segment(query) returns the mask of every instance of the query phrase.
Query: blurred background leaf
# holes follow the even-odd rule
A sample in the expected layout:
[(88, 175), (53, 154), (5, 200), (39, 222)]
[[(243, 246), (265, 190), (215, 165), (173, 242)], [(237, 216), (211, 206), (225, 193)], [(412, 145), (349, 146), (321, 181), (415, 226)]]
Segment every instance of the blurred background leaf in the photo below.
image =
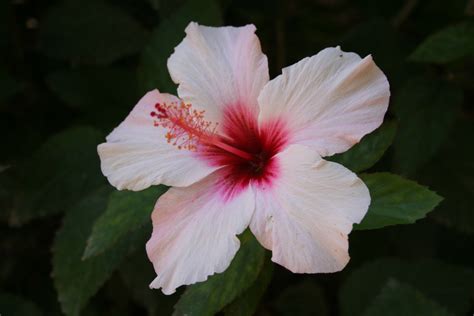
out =
[(402, 284), (394, 279), (389, 279), (385, 286), (382, 289), (379, 295), (374, 300), (363, 315), (366, 316), (376, 316), (380, 315), (393, 316), (403, 315), (436, 316), (446, 316), (453, 315), (445, 311), (447, 310), (435, 302), (427, 298), (419, 291), (408, 285)]
[(39, 316), (43, 315), (39, 308), (32, 302), (25, 299), (21, 297), (5, 293), (0, 293), (0, 302), (1, 312), (6, 315), (11, 316), (22, 316), (24, 315)]
[(297, 284), (290, 286), (281, 292), (281, 293), (276, 299), (274, 303), (275, 309), (279, 315), (287, 316), (294, 315), (294, 316), (317, 315), (325, 316), (330, 315), (327, 305), (327, 299), (322, 288), (313, 282), (308, 280), (307, 280)]
[(49, 57), (56, 58), (77, 63), (96, 64), (107, 64), (131, 54), (138, 53), (147, 40), (147, 31), (125, 12), (116, 7), (101, 1), (66, 1), (49, 9), (42, 22), (41, 32), (39, 34), (39, 50)]
[(10, 223), (17, 225), (38, 217), (54, 214), (67, 210), (85, 195), (106, 183), (100, 174), (99, 161), (96, 151), (96, 147), (103, 139), (103, 134), (95, 129), (88, 127), (75, 127), (52, 136), (29, 159), (17, 166), (12, 167), (18, 175), (18, 184), (19, 190), (14, 198), (13, 205), (8, 218)]
[(366, 310), (391, 278), (395, 279), (401, 283), (409, 285), (423, 293), (429, 299), (446, 308), (451, 313), (458, 315), (465, 315), (469, 309), (471, 295), (474, 288), (474, 272), (469, 269), (431, 260), (421, 260), (413, 262), (389, 258), (391, 259), (380, 259), (360, 267), (349, 276), (341, 288), (340, 294), (341, 314), (354, 316), (363, 315)]
[(404, 84), (395, 99), (393, 108), (400, 121), (397, 137), (394, 144), (395, 150), (396, 169), (405, 174), (412, 174), (422, 165), (428, 162), (447, 138), (458, 114), (463, 101), (463, 92), (459, 88), (433, 78), (413, 78)]
[(474, 160), (470, 157), (474, 157), (474, 146), (470, 145), (474, 131), (474, 126), (471, 121), (462, 120), (457, 123), (457, 128), (449, 136), (450, 141), (445, 144), (435, 158), (420, 171), (420, 177), (424, 183), (428, 183), (436, 190), (445, 197), (440, 206), (431, 216), (440, 223), (456, 229), (461, 232), (474, 234), (474, 202), (472, 197), (474, 197)]
[(447, 63), (466, 56), (474, 55), (474, 21), (468, 21), (451, 26), (431, 35), (417, 47), (415, 51), (411, 54), (410, 59), (417, 62), (434, 63)]
[(1, 102), (5, 99), (14, 95), (19, 92), (21, 88), (20, 84), (13, 79), (7, 72), (0, 68), (0, 102)]

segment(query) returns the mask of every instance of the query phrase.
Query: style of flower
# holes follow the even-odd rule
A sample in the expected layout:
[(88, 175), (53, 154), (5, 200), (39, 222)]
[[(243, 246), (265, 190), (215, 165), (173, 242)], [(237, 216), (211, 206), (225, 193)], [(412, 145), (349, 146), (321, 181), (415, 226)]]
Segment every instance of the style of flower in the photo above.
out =
[(168, 68), (174, 82), (178, 84), (178, 97), (154, 90), (146, 94), (127, 117), (98, 148), (103, 173), (116, 188), (138, 191), (153, 185), (164, 184), (172, 187), (158, 199), (152, 215), (153, 233), (145, 248), (157, 274), (149, 287), (160, 288), (166, 294), (174, 293), (177, 287), (206, 280), (210, 275), (226, 270), (241, 245), (237, 236), (248, 227), (264, 247), (272, 251), (272, 260), (295, 273), (326, 273), (340, 271), (349, 262), (348, 237), (354, 223), (359, 223), (366, 213), (370, 202), (369, 190), (356, 175), (341, 165), (320, 158), (346, 151), (381, 124), (389, 102), (389, 83), (370, 55), (362, 59), (356, 54), (344, 52), (338, 47), (325, 49), (315, 55), (283, 69), (282, 74), (270, 81), (266, 56), (262, 52), (253, 24), (242, 27), (208, 27), (190, 23), (186, 29), (186, 36), (168, 60)]

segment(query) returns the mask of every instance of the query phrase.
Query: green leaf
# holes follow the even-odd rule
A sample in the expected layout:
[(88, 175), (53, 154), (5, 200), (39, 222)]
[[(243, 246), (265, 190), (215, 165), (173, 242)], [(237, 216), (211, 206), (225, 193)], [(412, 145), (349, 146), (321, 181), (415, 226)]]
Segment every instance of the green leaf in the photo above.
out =
[(411, 315), (424, 316), (451, 316), (446, 310), (436, 302), (428, 298), (421, 292), (409, 285), (400, 283), (394, 279), (390, 279), (382, 289), (379, 295), (374, 300), (364, 314), (364, 316), (378, 316), (382, 315), (387, 316)]
[(22, 224), (34, 218), (58, 213), (67, 210), (84, 196), (105, 183), (104, 178), (101, 173), (96, 147), (103, 139), (103, 134), (95, 129), (88, 127), (75, 127), (54, 135), (41, 146), (24, 165), (17, 166), (19, 188), (9, 215), (9, 224)]
[(131, 246), (136, 241), (131, 238), (127, 240), (99, 256), (83, 261), (82, 256), (87, 239), (91, 232), (93, 224), (106, 208), (108, 197), (108, 191), (102, 190), (85, 198), (81, 201), (66, 214), (63, 224), (56, 236), (53, 248), (53, 278), (63, 312), (69, 316), (77, 316), (86, 305), (90, 298), (94, 295), (110, 276), (115, 269), (130, 250)]
[(221, 17), (220, 10), (215, 0), (188, 0), (183, 6), (167, 19), (163, 20), (157, 28), (153, 31), (150, 41), (145, 48), (142, 53), (138, 72), (140, 85), (142, 91), (147, 91), (157, 88), (161, 91), (175, 93), (175, 86), (168, 73), (167, 64), (168, 57), (173, 53), (174, 47), (178, 45), (185, 35), (184, 31), (189, 22), (194, 21), (206, 25), (217, 25), (221, 24)]
[(89, 110), (103, 111), (107, 108), (109, 114), (118, 107), (125, 107), (129, 109), (135, 104), (137, 97), (134, 72), (128, 69), (116, 68), (92, 68), (90, 69), (68, 70), (63, 70), (55, 72), (47, 76), (46, 80), (49, 87), (64, 103), (72, 107)]
[(436, 211), (431, 214), (433, 219), (446, 226), (451, 227), (463, 233), (467, 233), (474, 234), (474, 214), (473, 210), (474, 200), (474, 159), (474, 146), (470, 145), (474, 134), (474, 125), (471, 120), (461, 120), (456, 124), (456, 128), (449, 137), (450, 141), (446, 142), (436, 157), (419, 172), (420, 179), (435, 189), (445, 198), (437, 208)]
[(238, 297), (230, 304), (225, 308), (224, 313), (227, 316), (250, 316), (254, 315), (258, 307), (261, 300), (267, 289), (272, 277), (273, 273), (273, 268), (274, 266), (272, 262), (268, 260), (266, 260), (262, 269), (258, 277), (251, 287), (246, 290), (243, 294)]
[(375, 229), (387, 226), (399, 224), (408, 224), (413, 223), (419, 219), (423, 218), (426, 214), (434, 209), (442, 199), (439, 195), (425, 187), (420, 185), (413, 181), (408, 180), (396, 175), (388, 173), (375, 173), (371, 174), (362, 174), (361, 178), (365, 183), (369, 189), (371, 196), (371, 203), (368, 211), (362, 222), (354, 227), (359, 230), (368, 229)]
[(448, 133), (453, 125), (463, 101), (463, 91), (458, 88), (432, 78), (416, 78), (407, 82), (400, 90), (395, 101), (394, 108), (395, 112), (399, 119), (399, 126), (396, 138), (394, 144), (396, 168), (401, 172), (405, 174), (412, 174), (421, 166), (429, 161), (447, 138)]
[(366, 264), (356, 270), (347, 278), (340, 291), (341, 316), (361, 316), (390, 278), (394, 278), (403, 283), (410, 285), (424, 293), (428, 299), (432, 300), (445, 307), (450, 312), (456, 315), (465, 315), (469, 309), (471, 293), (474, 289), (474, 271), (461, 267), (432, 260), (423, 260), (411, 262), (397, 259), (380, 259), (371, 263)]
[(257, 278), (263, 266), (265, 257), (265, 251), (249, 231), (246, 231), (241, 237), (241, 247), (230, 265), (225, 272), (211, 276), (207, 281), (195, 284), (188, 287), (175, 306), (175, 311), (174, 315), (198, 315), (200, 316), (213, 315), (220, 311), (253, 284)]
[(119, 8), (99, 1), (65, 1), (51, 8), (42, 20), (39, 36), (39, 48), (46, 55), (53, 58), (84, 63), (107, 64), (129, 55), (139, 52), (147, 39), (147, 32), (133, 19)]
[(279, 315), (285, 316), (289, 316), (298, 315), (296, 316), (315, 315), (325, 316), (329, 315), (329, 311), (324, 293), (322, 288), (312, 281), (307, 280), (298, 284), (290, 286), (281, 292), (281, 293), (275, 301), (274, 306)]
[(370, 168), (380, 159), (388, 148), (392, 143), (396, 133), (397, 127), (397, 123), (394, 121), (390, 121), (385, 123), (378, 129), (374, 132), (366, 136), (357, 144), (348, 151), (344, 153), (335, 155), (329, 158), (329, 160), (342, 164), (354, 172), (359, 172)]
[(149, 285), (156, 276), (152, 263), (148, 259), (144, 247), (126, 259), (120, 267), (119, 270), (120, 275), (126, 285), (130, 290), (133, 298), (136, 302), (146, 308), (149, 315), (171, 315), (173, 311), (173, 307), (179, 297), (178, 295), (165, 295), (160, 291), (150, 290)]
[(451, 26), (431, 35), (419, 45), (409, 58), (410, 60), (418, 62), (443, 64), (451, 62), (463, 57), (474, 54), (474, 24), (472, 21), (468, 21)]
[(5, 293), (0, 293), (0, 309), (1, 315), (10, 316), (39, 316), (44, 314), (40, 310), (36, 305), (36, 304), (28, 300), (16, 295)]
[(147, 223), (151, 221), (150, 217), (155, 203), (159, 196), (166, 191), (166, 186), (156, 186), (140, 192), (122, 191), (115, 191), (110, 195), (107, 207), (104, 213), (97, 220), (94, 224), (92, 232), (88, 240), (84, 255), (84, 259), (97, 255), (108, 249), (131, 232), (142, 227)]

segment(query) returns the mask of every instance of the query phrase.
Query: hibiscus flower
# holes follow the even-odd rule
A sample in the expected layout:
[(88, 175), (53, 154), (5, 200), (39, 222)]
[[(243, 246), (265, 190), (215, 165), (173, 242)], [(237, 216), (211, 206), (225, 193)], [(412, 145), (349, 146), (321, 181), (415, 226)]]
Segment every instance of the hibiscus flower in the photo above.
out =
[(166, 294), (171, 294), (180, 286), (206, 280), (211, 275), (226, 270), (241, 245), (237, 236), (248, 227), (264, 247), (272, 251), (272, 260), (295, 273), (326, 273), (340, 271), (349, 262), (348, 237), (354, 223), (359, 223), (366, 213), (370, 202), (369, 190), (356, 175), (341, 165), (320, 158), (346, 151), (381, 124), (389, 102), (389, 83), (370, 55), (362, 59), (357, 54), (344, 52), (338, 47), (325, 49), (282, 70), (282, 74), (270, 81), (266, 56), (262, 52), (253, 24), (242, 27), (208, 27), (190, 23), (186, 29), (186, 36), (168, 60), (168, 68), (174, 82), (178, 84), (178, 97), (154, 90), (146, 94), (127, 117), (98, 148), (103, 173), (115, 188), (138, 191), (153, 185), (164, 184), (172, 187), (158, 199), (152, 214), (153, 233), (145, 248), (157, 274), (149, 287), (160, 288)]

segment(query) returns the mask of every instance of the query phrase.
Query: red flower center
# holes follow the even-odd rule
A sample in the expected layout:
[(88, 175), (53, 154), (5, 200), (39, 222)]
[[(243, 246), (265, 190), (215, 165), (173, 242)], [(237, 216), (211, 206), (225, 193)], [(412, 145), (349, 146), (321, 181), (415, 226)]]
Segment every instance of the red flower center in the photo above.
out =
[(272, 182), (279, 174), (279, 168), (278, 163), (274, 156), (284, 148), (288, 140), (288, 134), (286, 128), (281, 120), (266, 123), (259, 126), (257, 119), (257, 113), (242, 105), (228, 106), (224, 112), (219, 135), (216, 133), (217, 125), (205, 120), (203, 111), (192, 110), (191, 104), (155, 104), (156, 112), (152, 112), (151, 116), (155, 118), (154, 124), (168, 129), (166, 136), (168, 141), (179, 148), (195, 151), (198, 157), (212, 165), (222, 167), (220, 171), (221, 179), (219, 186), (226, 198), (230, 198), (251, 184), (258, 187), (270, 186)]

